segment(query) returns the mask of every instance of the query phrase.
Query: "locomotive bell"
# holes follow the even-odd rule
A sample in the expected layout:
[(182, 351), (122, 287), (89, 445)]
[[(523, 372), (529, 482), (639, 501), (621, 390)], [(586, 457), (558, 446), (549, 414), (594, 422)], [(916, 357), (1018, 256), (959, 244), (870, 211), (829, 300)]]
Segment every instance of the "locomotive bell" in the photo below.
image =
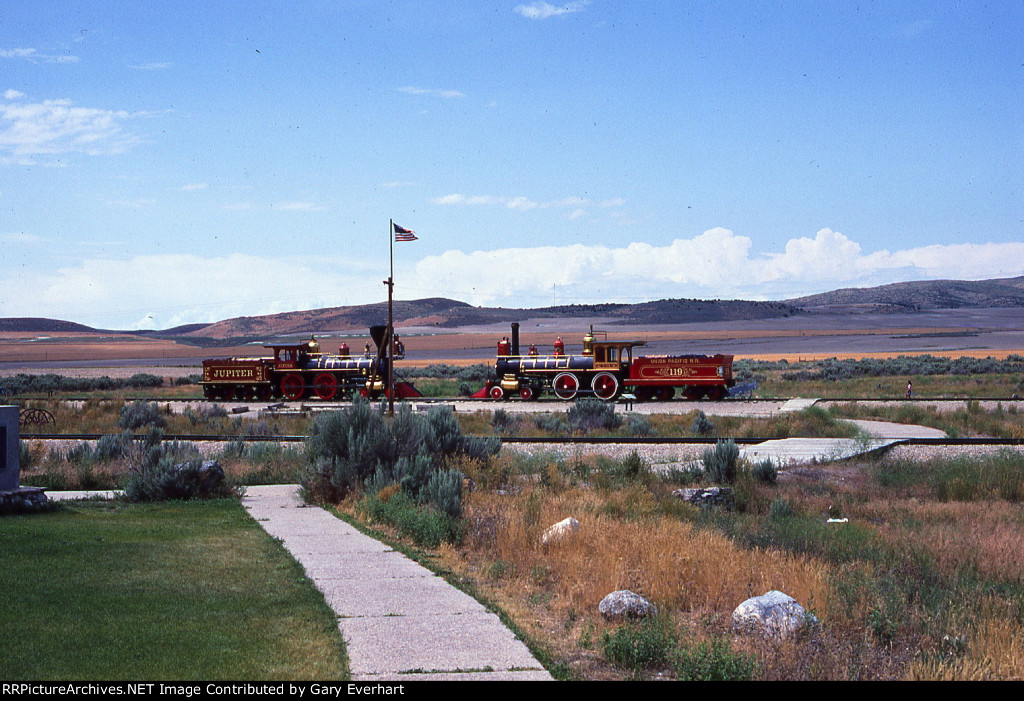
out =
[(583, 348), (582, 355), (587, 356), (593, 355), (593, 345), (595, 338), (592, 325), (583, 340)]

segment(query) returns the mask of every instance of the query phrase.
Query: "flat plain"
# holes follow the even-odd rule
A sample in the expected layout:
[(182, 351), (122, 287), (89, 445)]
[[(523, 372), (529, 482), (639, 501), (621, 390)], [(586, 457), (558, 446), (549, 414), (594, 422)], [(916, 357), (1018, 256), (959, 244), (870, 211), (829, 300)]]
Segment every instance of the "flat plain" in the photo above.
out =
[[(885, 357), (926, 354), (950, 357), (1003, 357), (1024, 352), (1024, 311), (1019, 308), (964, 308), (901, 313), (804, 314), (772, 319), (652, 325), (643, 327), (613, 324), (608, 318), (523, 319), (520, 323), (522, 349), (536, 344), (541, 353), (547, 353), (557, 338), (562, 338), (569, 353), (581, 347), (583, 335), (592, 327), (600, 337), (646, 341), (642, 354), (731, 353), (738, 359), (786, 360), (794, 361), (827, 358)], [(204, 358), (258, 356), (265, 353), (259, 341), (239, 346), (200, 347), (169, 340), (126, 334), (93, 334), (71, 333), (36, 334), (0, 332), (0, 376), (20, 373), (55, 373), (84, 376), (146, 372), (174, 378), (196, 372)], [(398, 326), (397, 331), (406, 345), (406, 368), (439, 363), (462, 364), (487, 363), (494, 357), (497, 341), (510, 334), (510, 325), (494, 324), (450, 329)], [(360, 349), (370, 340), (366, 332), (320, 333), (313, 330), (326, 352), (345, 342), (351, 349)]]

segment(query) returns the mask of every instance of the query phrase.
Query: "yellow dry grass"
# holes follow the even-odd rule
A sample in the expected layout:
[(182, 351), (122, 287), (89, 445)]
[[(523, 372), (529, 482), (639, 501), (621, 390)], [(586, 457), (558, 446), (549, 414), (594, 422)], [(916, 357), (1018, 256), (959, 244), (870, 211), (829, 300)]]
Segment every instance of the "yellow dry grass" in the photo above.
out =
[[(466, 509), (470, 522), (483, 519), (496, 524), (494, 542), (487, 547), (487, 555), (520, 575), (530, 578), (542, 577), (557, 583), (561, 609), (592, 612), (607, 593), (625, 588), (640, 594), (667, 610), (731, 612), (739, 601), (778, 588), (812, 607), (824, 606), (827, 598), (827, 567), (810, 559), (770, 550), (742, 549), (722, 534), (697, 528), (676, 518), (655, 515), (630, 521), (601, 513), (595, 495), (582, 490), (569, 490), (545, 497), (538, 514), (531, 508), (529, 495), (516, 498), (491, 494), (474, 494)], [(541, 530), (572, 515), (581, 523), (576, 534), (544, 545)], [(630, 508), (643, 510), (643, 503)]]

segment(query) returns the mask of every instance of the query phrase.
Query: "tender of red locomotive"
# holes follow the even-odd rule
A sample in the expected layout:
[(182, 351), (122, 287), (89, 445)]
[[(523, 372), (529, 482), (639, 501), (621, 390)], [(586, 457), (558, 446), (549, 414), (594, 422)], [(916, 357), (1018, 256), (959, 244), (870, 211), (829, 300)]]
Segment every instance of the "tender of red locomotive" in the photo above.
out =
[[(371, 354), (368, 343), (362, 357), (351, 357), (347, 345), (340, 346), (338, 355), (321, 352), (319, 343), (313, 338), (300, 343), (263, 346), (274, 352), (271, 357), (211, 359), (203, 361), (203, 388), (205, 398), (222, 400), (240, 400), (284, 398), (289, 400), (314, 399), (327, 400), (345, 398), (356, 393), (373, 398), (387, 394), (388, 380), (388, 365), (386, 353), (386, 326), (374, 326), (370, 331), (378, 350)], [(395, 382), (395, 398), (421, 396), (410, 383)]]
[(680, 355), (634, 356), (634, 349), (646, 344), (638, 340), (623, 341), (597, 340), (591, 330), (584, 339), (582, 354), (566, 355), (561, 340), (556, 341), (552, 355), (540, 356), (532, 346), (527, 355), (520, 355), (518, 324), (512, 324), (512, 341), (506, 338), (499, 343), (495, 377), (476, 395), (499, 399), (517, 395), (523, 399), (534, 399), (550, 389), (559, 399), (569, 401), (581, 396), (593, 396), (610, 402), (624, 393), (632, 393), (639, 400), (669, 400), (678, 392), (687, 399), (722, 399), (735, 384), (732, 373), (733, 355)]

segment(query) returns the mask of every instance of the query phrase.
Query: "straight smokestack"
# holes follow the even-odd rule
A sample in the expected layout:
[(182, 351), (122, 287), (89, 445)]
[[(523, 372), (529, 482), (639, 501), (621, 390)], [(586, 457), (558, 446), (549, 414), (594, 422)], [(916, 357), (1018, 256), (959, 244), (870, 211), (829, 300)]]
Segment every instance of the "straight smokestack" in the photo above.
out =
[(519, 328), (520, 324), (517, 322), (513, 322), (511, 326), (512, 330), (511, 343), (511, 356), (520, 356), (519, 335)]

